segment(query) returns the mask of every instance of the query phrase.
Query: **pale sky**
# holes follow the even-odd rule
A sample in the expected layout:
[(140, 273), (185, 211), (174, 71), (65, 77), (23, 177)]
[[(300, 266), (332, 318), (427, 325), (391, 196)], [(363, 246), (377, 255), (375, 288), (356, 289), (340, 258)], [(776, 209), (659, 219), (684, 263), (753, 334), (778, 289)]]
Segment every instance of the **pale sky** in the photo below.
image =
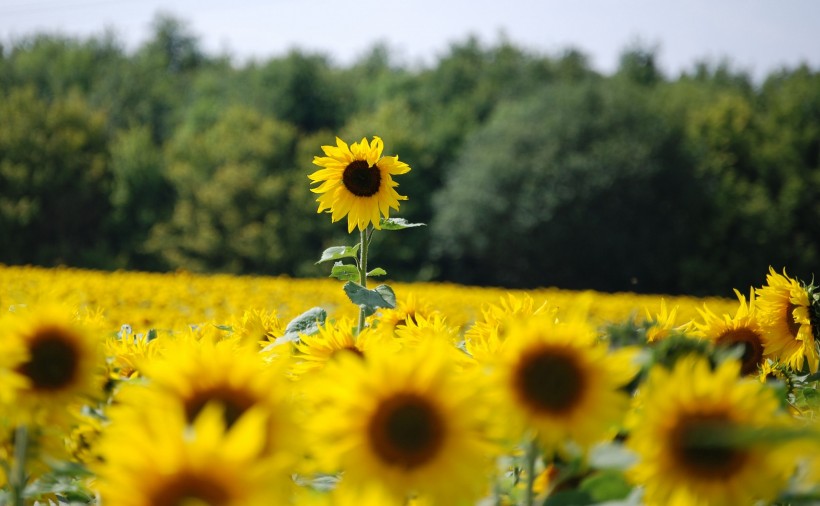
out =
[(475, 34), (486, 46), (499, 42), (501, 33), (515, 45), (541, 54), (556, 55), (568, 48), (576, 48), (588, 55), (594, 68), (607, 74), (615, 69), (622, 50), (640, 40), (645, 46), (658, 46), (659, 66), (671, 78), (701, 59), (716, 62), (726, 57), (736, 69), (745, 71), (757, 78), (785, 66), (793, 67), (802, 62), (820, 70), (820, 0), (502, 0), (332, 1), (268, 0), (0, 0), (0, 42), (5, 43), (32, 33), (45, 31), (84, 37), (113, 30), (128, 49), (134, 49), (149, 37), (152, 19), (161, 11), (183, 20), (208, 54), (230, 54), (239, 64), (250, 58), (265, 59), (283, 54), (292, 48), (322, 52), (341, 65), (352, 62), (376, 42), (385, 42), (400, 58), (399, 62), (431, 64), (448, 50), (449, 45)]

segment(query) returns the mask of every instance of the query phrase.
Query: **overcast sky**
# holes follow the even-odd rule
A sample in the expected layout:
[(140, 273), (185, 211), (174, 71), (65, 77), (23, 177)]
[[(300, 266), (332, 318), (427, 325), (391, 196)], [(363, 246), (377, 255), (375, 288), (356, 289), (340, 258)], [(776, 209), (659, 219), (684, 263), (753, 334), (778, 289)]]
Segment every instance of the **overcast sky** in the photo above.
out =
[(578, 48), (590, 57), (593, 67), (607, 74), (616, 68), (620, 52), (639, 41), (645, 46), (657, 46), (660, 66), (671, 78), (700, 60), (718, 61), (726, 57), (735, 69), (747, 71), (757, 78), (782, 67), (793, 67), (803, 62), (820, 69), (820, 0), (510, 0), (492, 1), (472, 0), (360, 1), (302, 0), (0, 0), (0, 39), (4, 44), (32, 33), (45, 31), (84, 37), (112, 29), (129, 50), (136, 48), (150, 36), (151, 22), (160, 11), (184, 21), (209, 54), (231, 54), (239, 64), (249, 58), (265, 59), (282, 54), (295, 47), (327, 54), (338, 64), (348, 64), (378, 41), (390, 46), (404, 63), (434, 63), (436, 58), (446, 53), (450, 43), (462, 41), (472, 33), (487, 45), (498, 43), (501, 32), (515, 45), (543, 54), (556, 55), (567, 48)]

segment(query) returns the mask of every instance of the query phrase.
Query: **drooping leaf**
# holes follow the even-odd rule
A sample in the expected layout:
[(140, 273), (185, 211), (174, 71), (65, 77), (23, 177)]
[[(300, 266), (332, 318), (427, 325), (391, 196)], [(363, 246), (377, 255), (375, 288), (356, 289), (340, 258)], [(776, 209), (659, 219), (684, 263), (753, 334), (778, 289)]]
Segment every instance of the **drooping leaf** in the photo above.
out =
[(382, 276), (387, 274), (387, 272), (382, 268), (375, 268), (367, 273), (368, 278), (369, 277), (378, 276)]
[(356, 258), (360, 244), (356, 244), (354, 247), (344, 246), (334, 246), (326, 249), (322, 254), (320, 259), (315, 263), (317, 264), (329, 261), (339, 260), (345, 258)]
[(300, 334), (309, 335), (316, 334), (321, 326), (325, 323), (327, 317), (327, 313), (322, 307), (314, 307), (291, 320), (286, 327), (284, 335), (278, 338), (272, 343), (265, 347), (262, 351), (268, 351), (285, 343), (298, 341)]
[(351, 302), (359, 306), (363, 306), (368, 310), (374, 310), (377, 308), (384, 308), (391, 309), (396, 307), (396, 298), (392, 289), (387, 285), (382, 284), (373, 289), (367, 289), (353, 282), (349, 282), (344, 285), (344, 290)]

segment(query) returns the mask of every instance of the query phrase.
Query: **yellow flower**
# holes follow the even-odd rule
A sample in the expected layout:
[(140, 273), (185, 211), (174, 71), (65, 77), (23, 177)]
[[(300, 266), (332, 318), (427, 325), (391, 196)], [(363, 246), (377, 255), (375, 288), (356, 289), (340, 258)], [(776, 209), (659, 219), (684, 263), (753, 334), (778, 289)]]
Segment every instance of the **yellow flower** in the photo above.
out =
[(811, 326), (810, 314), (811, 306), (807, 290), (796, 280), (785, 274), (777, 274), (771, 266), (766, 285), (757, 290), (759, 319), (767, 346), (765, 350), (766, 356), (787, 364), (798, 372), (802, 370), (805, 361), (812, 373), (818, 372), (818, 352)]
[(225, 426), (224, 415), (217, 404), (209, 404), (191, 425), (182, 409), (157, 410), (118, 406), (114, 408), (111, 425), (103, 434), (99, 447), (102, 460), (92, 467), (98, 477), (95, 486), (106, 506), (210, 505), (237, 506), (272, 504), (286, 504), (290, 493), (290, 478), (287, 471), (266, 456), (265, 415), (259, 408), (248, 411), (229, 429)]
[(677, 321), (677, 316), (678, 306), (673, 307), (671, 311), (668, 310), (665, 299), (661, 298), (660, 305), (660, 312), (653, 317), (647, 308), (645, 308), (646, 316), (646, 320), (652, 324), (647, 330), (646, 338), (648, 342), (654, 342), (665, 338), (672, 332), (677, 332), (684, 333), (692, 329), (692, 321), (679, 324)]
[(516, 431), (512, 436), (519, 436), (528, 428), (535, 431), (539, 440), (550, 450), (557, 450), (565, 443), (571, 440), (585, 447), (605, 439), (618, 427), (629, 406), (629, 397), (622, 388), (637, 374), (634, 349), (625, 349), (609, 352), (606, 345), (597, 341), (595, 331), (585, 322), (573, 320), (558, 324), (550, 317), (535, 316), (511, 326), (494, 368), (503, 404), (501, 411), (511, 416), (510, 427)]
[(631, 479), (645, 488), (644, 501), (649, 505), (685, 506), (694, 504), (727, 506), (772, 500), (783, 487), (794, 466), (788, 455), (774, 443), (749, 444), (738, 446), (717, 446), (704, 442), (703, 436), (717, 430), (735, 433), (742, 429), (762, 429), (781, 426), (790, 419), (780, 410), (780, 403), (772, 391), (755, 379), (739, 377), (740, 363), (735, 361), (723, 362), (714, 372), (705, 358), (689, 356), (679, 360), (671, 371), (662, 366), (653, 368), (637, 399), (638, 410), (630, 420), (627, 444), (639, 457), (639, 462), (629, 471)]
[(379, 332), (387, 336), (393, 335), (398, 330), (406, 327), (417, 322), (417, 318), (422, 317), (430, 317), (438, 313), (427, 304), (421, 302), (416, 295), (411, 293), (404, 299), (399, 301), (396, 308), (381, 310), (377, 316)]
[(396, 504), (404, 504), (409, 497), (429, 498), (432, 504), (471, 504), (485, 492), (493, 468), (492, 457), (496, 448), (492, 443), (489, 406), (484, 397), (486, 391), (478, 374), (453, 369), (446, 346), (433, 343), (396, 354), (374, 349), (364, 361), (348, 354), (326, 366), (321, 383), (310, 391), (317, 409), (311, 418), (323, 468), (328, 471), (343, 471), (342, 486), (357, 494), (367, 494), (372, 487), (393, 498)]
[(322, 183), (317, 187), (310, 190), (320, 195), (318, 212), (330, 210), (333, 223), (348, 215), (348, 233), (352, 232), (357, 226), (362, 231), (370, 224), (380, 230), (380, 216), (389, 217), (390, 208), (399, 210), (399, 201), (408, 198), (400, 195), (393, 189), (399, 184), (393, 181), (392, 176), (406, 173), (411, 170), (407, 164), (398, 160), (398, 156), (382, 156), (383, 141), (375, 135), (371, 144), (364, 138), (358, 143), (354, 143), (349, 146), (337, 137), (335, 146), (326, 145), (321, 147), (326, 156), (322, 157), (315, 156), (313, 163), (323, 168), (309, 175), (312, 183)]
[(104, 372), (100, 341), (83, 326), (64, 308), (57, 306), (46, 306), (38, 309), (28, 309), (19, 314), (9, 315), (5, 320), (1, 331), (6, 341), (19, 343), (11, 349), (18, 352), (21, 344), (25, 358), (17, 363), (12, 372), (12, 382), (18, 386), (15, 409), (10, 415), (19, 423), (30, 423), (43, 417), (52, 421), (65, 419), (68, 413), (65, 407), (79, 401), (87, 401), (100, 396)]
[(767, 340), (759, 323), (755, 311), (755, 295), (753, 290), (751, 291), (748, 305), (745, 298), (739, 291), (734, 290), (739, 301), (739, 305), (734, 317), (726, 314), (721, 318), (705, 307), (699, 312), (704, 319), (703, 323), (695, 322), (696, 335), (711, 340), (716, 346), (723, 347), (744, 346), (741, 358), (741, 375), (756, 375), (765, 361), (764, 355), (767, 344)]
[(398, 350), (398, 344), (380, 338), (380, 335), (373, 333), (370, 327), (363, 329), (361, 333), (355, 335), (356, 325), (352, 318), (343, 318), (333, 322), (329, 321), (319, 327), (319, 331), (313, 335), (301, 335), (299, 341), (293, 345), (295, 349), (293, 371), (295, 375), (300, 376), (311, 371), (322, 369), (329, 361), (337, 359), (340, 355), (349, 354), (361, 358), (365, 358), (373, 348), (389, 346), (391, 350)]

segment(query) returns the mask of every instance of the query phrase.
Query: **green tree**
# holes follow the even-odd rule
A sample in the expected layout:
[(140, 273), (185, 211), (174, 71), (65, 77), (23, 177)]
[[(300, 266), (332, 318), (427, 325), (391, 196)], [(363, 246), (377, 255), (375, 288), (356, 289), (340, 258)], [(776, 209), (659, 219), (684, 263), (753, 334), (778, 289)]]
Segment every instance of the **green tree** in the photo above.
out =
[(104, 115), (90, 109), (84, 100), (75, 93), (50, 102), (38, 98), (34, 88), (26, 87), (4, 92), (0, 105), (0, 195), (0, 237), (5, 238), (0, 249), (0, 261), (13, 264), (28, 263), (43, 265), (65, 264), (79, 266), (96, 266), (105, 262), (105, 238), (103, 225), (110, 208), (107, 196), (111, 182), (107, 152), (107, 140)]
[(691, 253), (690, 233), (703, 217), (704, 208), (675, 127), (641, 101), (643, 90), (632, 85), (598, 81), (579, 85), (558, 84), (526, 99), (501, 106), (491, 120), (467, 140), (461, 155), (450, 170), (446, 186), (436, 195), (432, 245), (446, 279), (470, 283), (525, 287), (548, 286), (610, 290), (680, 290), (677, 259)]
[(147, 250), (160, 256), (171, 266), (200, 271), (279, 273), (286, 269), (288, 245), (282, 240), (284, 232), (290, 225), (284, 218), (289, 203), (293, 152), (296, 140), (294, 128), (288, 124), (265, 118), (253, 110), (239, 106), (229, 107), (219, 120), (200, 131), (180, 129), (167, 147), (166, 162), (169, 177), (177, 196), (172, 215), (168, 221), (156, 225), (146, 246)]

